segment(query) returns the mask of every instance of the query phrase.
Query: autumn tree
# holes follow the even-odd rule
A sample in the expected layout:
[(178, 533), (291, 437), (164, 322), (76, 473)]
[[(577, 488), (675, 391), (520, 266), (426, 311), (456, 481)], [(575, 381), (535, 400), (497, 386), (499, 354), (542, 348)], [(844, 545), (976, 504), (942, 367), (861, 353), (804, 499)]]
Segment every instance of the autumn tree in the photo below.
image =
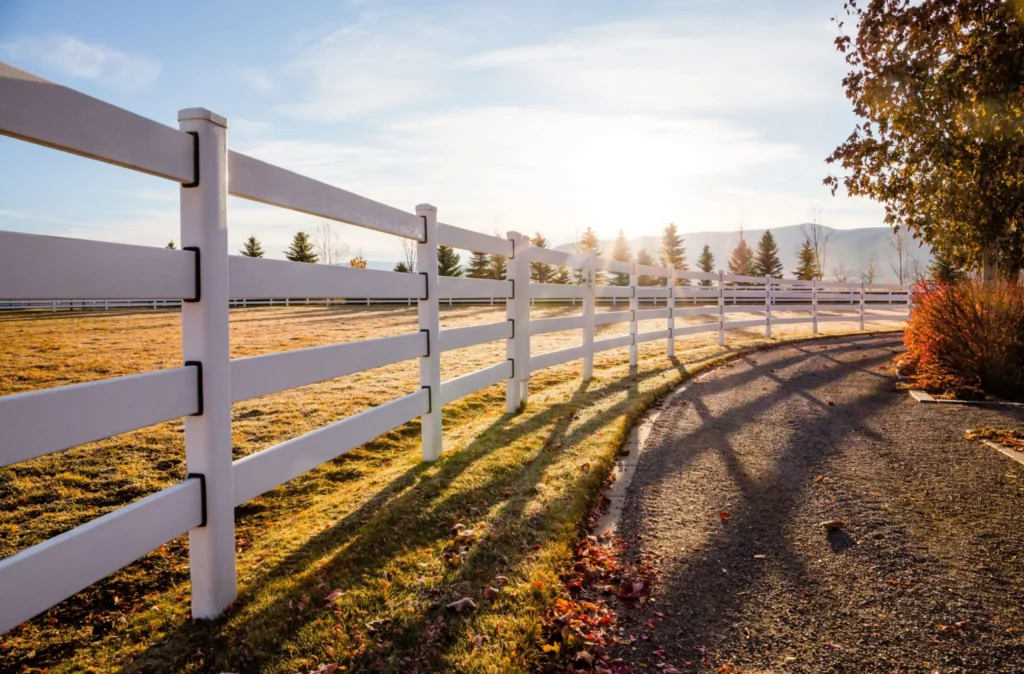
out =
[(813, 245), (809, 239), (805, 239), (798, 253), (798, 264), (797, 268), (793, 273), (796, 279), (808, 281), (817, 279), (819, 276), (819, 271), (817, 267), (817, 256)]
[(361, 254), (350, 259), (349, 264), (350, 268), (356, 268), (363, 269), (367, 268), (367, 262), (365, 258)]
[(949, 260), (981, 269), (987, 282), (994, 279), (997, 265), (1012, 273), (1021, 267), (1024, 243), (1024, 9), (1022, 2), (999, 0), (847, 0), (846, 14), (856, 25), (846, 32), (841, 20), (836, 44), (851, 69), (842, 82), (860, 120), (849, 137), (826, 160), (847, 169), (849, 175), (825, 177), (834, 194), (841, 184), (850, 195), (869, 197), (885, 205), (885, 222), (894, 228), (907, 227)]
[[(601, 253), (599, 241), (596, 234), (593, 231), (591, 227), (587, 227), (578, 244), (578, 250), (582, 253), (587, 253), (593, 251), (594, 257), (600, 257)], [(604, 271), (597, 271), (594, 276), (595, 283), (603, 283), (604, 279)], [(582, 272), (577, 272), (577, 282), (582, 284)]]
[(466, 276), (473, 278), (491, 278), (489, 271), (490, 267), (489, 254), (480, 252), (474, 252), (470, 258), (466, 272)]
[(755, 254), (750, 271), (751, 275), (762, 276), (770, 275), (774, 278), (781, 278), (785, 270), (779, 257), (779, 249), (776, 241), (770, 230), (766, 230), (759, 239)]
[(311, 263), (317, 263), (319, 259), (314, 247), (314, 243), (305, 232), (299, 231), (294, 236), (289, 247), (285, 252), (285, 258), (291, 261)]
[[(530, 262), (530, 276), (532, 281), (539, 283), (551, 283), (555, 275), (555, 271), (550, 264), (542, 262)], [(539, 231), (530, 240), (531, 246), (545, 249), (549, 247), (549, 242)]]
[(253, 234), (244, 241), (242, 249), (239, 252), (241, 256), (260, 258), (264, 257), (264, 252), (258, 239)]
[(739, 234), (739, 240), (732, 252), (728, 264), (728, 269), (730, 274), (741, 275), (751, 275), (751, 266), (754, 260), (754, 253), (746, 241), (744, 233), (741, 227)]
[[(697, 265), (699, 270), (706, 273), (711, 273), (715, 272), (715, 259), (708, 244), (705, 244), (697, 261)], [(712, 285), (712, 280), (702, 280), (699, 285), (707, 287)]]
[[(622, 262), (631, 262), (632, 256), (629, 244), (624, 234), (624, 230), (620, 228), (618, 235), (613, 244), (611, 255), (611, 259)], [(609, 285), (618, 286), (629, 286), (630, 274), (626, 272), (613, 272)]]
[(464, 273), (460, 263), (462, 259), (451, 246), (443, 245), (439, 245), (437, 250), (438, 272), (439, 276), (454, 277), (460, 277)]

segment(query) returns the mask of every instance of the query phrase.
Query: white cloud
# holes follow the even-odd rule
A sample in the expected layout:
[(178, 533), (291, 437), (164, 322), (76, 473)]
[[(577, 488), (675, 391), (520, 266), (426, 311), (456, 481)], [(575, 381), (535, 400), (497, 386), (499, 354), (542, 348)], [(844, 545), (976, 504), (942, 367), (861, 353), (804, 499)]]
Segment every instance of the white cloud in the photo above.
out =
[(241, 77), (256, 91), (262, 93), (268, 93), (274, 91), (276, 87), (273, 81), (267, 73), (258, 69), (242, 69), (240, 72)]
[(26, 36), (0, 45), (0, 52), (13, 61), (44, 65), (53, 68), (70, 77), (96, 81), (112, 88), (127, 91), (135, 90), (154, 81), (160, 73), (161, 67), (157, 62), (145, 57), (124, 52), (104, 45), (86, 43), (74, 37), (60, 34), (45, 36)]
[(765, 23), (728, 17), (716, 22), (677, 20), (612, 23), (575, 30), (555, 40), (544, 43), (491, 50), (463, 60), (464, 68), (500, 71), (499, 78), (524, 77), (557, 100), (600, 105), (607, 109), (655, 112), (792, 106), (839, 100), (843, 97), (839, 83), (844, 69), (832, 46), (829, 24), (811, 20)]
[(360, 28), (350, 27), (336, 31), (315, 44), (288, 65), (285, 72), (308, 80), (308, 89), (301, 101), (281, 106), (280, 112), (302, 118), (329, 121), (347, 120), (398, 108), (408, 108), (439, 96), (441, 84), (437, 73), (441, 66), (441, 59), (436, 53), (416, 46), (416, 40), (403, 38), (397, 35), (373, 33)]

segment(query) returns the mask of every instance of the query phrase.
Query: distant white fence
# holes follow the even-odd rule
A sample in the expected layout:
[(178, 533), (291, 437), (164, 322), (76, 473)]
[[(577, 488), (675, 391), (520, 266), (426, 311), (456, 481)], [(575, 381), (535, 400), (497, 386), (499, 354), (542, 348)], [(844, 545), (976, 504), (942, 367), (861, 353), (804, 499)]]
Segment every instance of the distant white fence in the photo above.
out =
[[(727, 330), (763, 326), (767, 337), (779, 323), (832, 321), (904, 320), (909, 307), (907, 288), (736, 276), (650, 267), (530, 247), (528, 237), (511, 231), (506, 240), (439, 223), (434, 206), (421, 205), (411, 214), (226, 149), (227, 121), (204, 109), (181, 110), (176, 130), (0, 63), (0, 133), (179, 182), (182, 250), (173, 250), (0, 231), (0, 300), (10, 303), (101, 302), (129, 302), (182, 307), (183, 365), (171, 369), (0, 397), (0, 467), (184, 416), (188, 479), (0, 561), (0, 632), (6, 631), (184, 533), (189, 533), (193, 617), (213, 618), (236, 598), (234, 507), (418, 417), (422, 420), (422, 458), (435, 461), (442, 452), (441, 406), (504, 381), (507, 412), (515, 412), (526, 399), (530, 372), (582, 358), (584, 379), (590, 379), (596, 352), (628, 347), (630, 363), (636, 365), (638, 344), (664, 339), (671, 356), (677, 336), (716, 331), (721, 344)], [(417, 274), (230, 256), (227, 243), (227, 198), (229, 194), (418, 241)], [(420, 331), (409, 334), (236, 359), (229, 356), (229, 307), (244, 302), (328, 297), (417, 302)], [(410, 359), (419, 359), (421, 390), (233, 462), (230, 410), (233, 403)], [(438, 277), (436, 252), (439, 244), (508, 257), (508, 281)], [(505, 303), (507, 321), (440, 331), (441, 298), (457, 301), (491, 298)], [(505, 341), (507, 359), (453, 380), (441, 381), (440, 353), (493, 341)], [(581, 269), (583, 285), (530, 284), (531, 260)], [(530, 335), (582, 329), (583, 345), (538, 355), (530, 351)], [(530, 320), (530, 302), (565, 299), (582, 304), (582, 315)], [(598, 270), (629, 274), (629, 286), (596, 285)], [(630, 334), (595, 340), (595, 327), (628, 322)], [(639, 274), (673, 280), (667, 287), (639, 286)], [(629, 309), (595, 313), (598, 300), (621, 302)], [(663, 329), (640, 334), (640, 321), (665, 320)], [(709, 317), (707, 324), (675, 326), (676, 318)], [(729, 320), (734, 313), (759, 313), (758, 319)], [(804, 313), (800, 317), (774, 318), (779, 310)], [(664, 308), (640, 309), (641, 302), (664, 302)]]

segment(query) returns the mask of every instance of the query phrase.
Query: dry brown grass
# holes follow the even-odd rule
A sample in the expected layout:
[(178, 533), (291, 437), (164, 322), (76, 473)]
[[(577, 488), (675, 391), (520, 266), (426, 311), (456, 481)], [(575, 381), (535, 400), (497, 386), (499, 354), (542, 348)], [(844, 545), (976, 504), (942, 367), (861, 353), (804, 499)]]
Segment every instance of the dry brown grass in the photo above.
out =
[[(334, 660), (355, 668), (463, 667), (479, 672), (524, 668), (536, 636), (536, 613), (553, 590), (513, 589), (556, 580), (559, 565), (569, 561), (572, 541), (630, 423), (637, 413), (687, 372), (732, 351), (715, 346), (715, 334), (676, 340), (680, 363), (667, 360), (663, 340), (640, 345), (640, 369), (630, 373), (624, 348), (597, 355), (593, 384), (581, 387), (578, 361), (533, 375), (530, 406), (522, 416), (503, 415), (503, 387), (494, 387), (444, 408), (446, 456), (435, 465), (419, 464), (418, 423), (412, 422), (237, 509), (240, 604), (230, 616), (209, 625), (188, 624), (187, 536), (180, 538), (4, 636), (0, 646), (0, 669), (27, 667), (205, 671), (296, 671)], [(182, 423), (179, 419), (0, 470), (0, 557), (8, 556), (185, 478)], [(0, 317), (0, 394), (9, 394), (180, 365), (180, 315), (175, 311), (27, 313)], [(416, 362), (406, 362), (234, 405), (234, 457), (244, 456), (418, 389)], [(231, 312), (232, 357), (239, 357), (416, 331), (416, 309), (367, 307), (246, 309)], [(472, 507), (489, 534), (462, 569), (446, 565), (441, 554), (448, 528)], [(480, 573), (489, 579), (497, 569), (510, 576), (515, 587), (471, 617), (451, 619), (436, 604), (450, 597), (479, 591)], [(445, 353), (442, 372), (446, 380), (505, 359), (503, 342)], [(442, 307), (442, 329), (505, 320), (503, 307)], [(579, 332), (534, 337), (533, 354), (580, 344)], [(729, 345), (758, 345), (761, 329), (730, 332)], [(532, 311), (537, 318), (579, 312), (579, 308), (543, 306)], [(344, 597), (327, 609), (322, 602), (323, 587), (345, 590)], [(807, 335), (806, 325), (777, 329), (776, 337)], [(627, 323), (599, 329), (598, 338), (628, 332)], [(823, 333), (847, 332), (856, 324), (823, 324)], [(387, 630), (366, 628), (368, 621), (387, 618)], [(665, 321), (649, 321), (640, 330), (662, 329)], [(486, 647), (466, 637), (486, 634)]]

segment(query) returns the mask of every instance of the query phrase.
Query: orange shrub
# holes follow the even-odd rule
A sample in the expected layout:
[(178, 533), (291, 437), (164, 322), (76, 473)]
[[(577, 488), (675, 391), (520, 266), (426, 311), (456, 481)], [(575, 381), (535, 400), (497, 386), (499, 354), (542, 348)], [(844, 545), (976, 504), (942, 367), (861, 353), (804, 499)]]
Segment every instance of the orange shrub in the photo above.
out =
[(914, 307), (904, 336), (908, 354), (903, 363), (915, 384), (933, 393), (969, 398), (978, 398), (986, 393), (1009, 399), (1024, 399), (1024, 287), (1014, 283), (1000, 281), (989, 286), (973, 279), (954, 284), (921, 283), (915, 288)]

